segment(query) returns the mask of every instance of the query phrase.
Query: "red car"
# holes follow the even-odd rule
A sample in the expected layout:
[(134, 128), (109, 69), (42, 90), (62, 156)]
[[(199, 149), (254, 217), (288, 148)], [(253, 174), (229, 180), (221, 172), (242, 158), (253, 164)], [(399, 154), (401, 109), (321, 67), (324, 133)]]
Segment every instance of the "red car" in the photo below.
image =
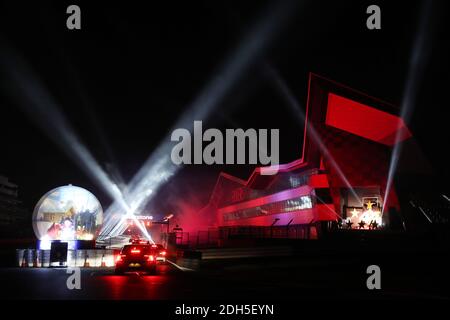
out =
[(130, 245), (125, 245), (121, 251), (121, 253), (116, 257), (115, 270), (115, 274), (122, 274), (128, 271), (143, 271), (147, 273), (154, 274), (156, 273), (156, 269), (158, 250), (151, 245), (147, 244), (132, 244)]

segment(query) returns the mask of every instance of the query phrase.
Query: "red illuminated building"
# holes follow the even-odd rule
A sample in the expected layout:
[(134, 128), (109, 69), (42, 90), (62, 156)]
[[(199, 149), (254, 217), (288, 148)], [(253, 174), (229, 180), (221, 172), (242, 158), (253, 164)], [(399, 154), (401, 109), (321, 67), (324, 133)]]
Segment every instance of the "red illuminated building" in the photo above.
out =
[(387, 211), (399, 211), (399, 203), (394, 186), (385, 199), (386, 188), (391, 152), (395, 144), (410, 138), (411, 134), (401, 118), (395, 115), (397, 108), (385, 102), (311, 73), (309, 83), (302, 157), (290, 163), (281, 165), (276, 175), (260, 175), (260, 168), (256, 168), (246, 181), (222, 172), (216, 183), (208, 205), (205, 209), (215, 215), (217, 225), (224, 230), (252, 228), (289, 226), (298, 238), (314, 238), (334, 222), (341, 223), (343, 228), (379, 228), (389, 224)]

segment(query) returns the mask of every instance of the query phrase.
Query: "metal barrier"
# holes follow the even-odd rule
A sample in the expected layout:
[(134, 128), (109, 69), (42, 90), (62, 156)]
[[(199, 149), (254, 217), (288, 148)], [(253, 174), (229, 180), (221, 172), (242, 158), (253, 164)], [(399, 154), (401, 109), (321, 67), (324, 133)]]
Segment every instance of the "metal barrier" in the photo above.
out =
[(222, 227), (205, 231), (190, 232), (184, 232), (170, 233), (169, 242), (173, 247), (180, 248), (194, 248), (198, 249), (220, 247), (220, 243), (227, 240), (246, 239), (317, 239), (317, 230), (315, 224), (306, 224), (302, 225), (280, 226), (238, 226)]
[(244, 238), (248, 239), (263, 238), (265, 239), (270, 238), (302, 239), (311, 239), (312, 237), (311, 231), (317, 227), (313, 225), (304, 224), (306, 225), (280, 226), (263, 226), (259, 227), (255, 226), (241, 226), (219, 227), (219, 239), (227, 239)]
[[(82, 249), (78, 250), (68, 250), (67, 257), (67, 267), (113, 267), (115, 263), (115, 250), (103, 249)], [(16, 256), (17, 266), (22, 267), (50, 267), (50, 250), (26, 249), (16, 249)]]
[(293, 248), (289, 246), (273, 246), (271, 247), (254, 247), (226, 248), (206, 249), (202, 250), (202, 260), (227, 259), (243, 258), (256, 257), (270, 257), (289, 256), (293, 254), (294, 252)]

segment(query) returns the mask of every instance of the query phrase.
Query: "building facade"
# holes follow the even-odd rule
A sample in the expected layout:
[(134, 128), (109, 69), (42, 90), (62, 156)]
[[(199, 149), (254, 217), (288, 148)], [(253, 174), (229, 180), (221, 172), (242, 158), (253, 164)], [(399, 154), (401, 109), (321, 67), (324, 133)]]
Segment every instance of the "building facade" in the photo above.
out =
[(351, 229), (376, 229), (389, 224), (387, 212), (400, 210), (395, 187), (387, 188), (389, 168), (393, 148), (399, 143), (411, 138), (411, 134), (402, 119), (397, 116), (398, 109), (387, 103), (312, 73), (309, 80), (308, 96), (306, 108), (303, 150), (301, 158), (290, 163), (279, 165), (277, 175), (260, 175), (261, 168), (256, 168), (246, 181), (225, 173), (220, 174), (213, 191), (209, 203), (205, 209), (215, 215), (217, 224), (220, 228), (277, 227), (285, 226), (294, 227), (298, 238), (315, 238), (320, 230), (334, 223), (339, 226)]

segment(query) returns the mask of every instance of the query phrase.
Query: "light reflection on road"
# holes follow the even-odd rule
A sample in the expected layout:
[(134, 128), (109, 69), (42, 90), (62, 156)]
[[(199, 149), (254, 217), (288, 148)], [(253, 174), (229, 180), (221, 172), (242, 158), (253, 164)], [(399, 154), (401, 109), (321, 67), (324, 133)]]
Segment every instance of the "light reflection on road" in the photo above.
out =
[(167, 293), (167, 285), (169, 282), (169, 274), (176, 271), (168, 265), (158, 265), (157, 274), (153, 275), (149, 275), (139, 272), (130, 272), (123, 275), (116, 275), (111, 271), (93, 274), (92, 276), (96, 278), (96, 283), (97, 289), (102, 289), (101, 292), (106, 295), (108, 299), (124, 299), (128, 300), (145, 299), (157, 300), (164, 299)]

